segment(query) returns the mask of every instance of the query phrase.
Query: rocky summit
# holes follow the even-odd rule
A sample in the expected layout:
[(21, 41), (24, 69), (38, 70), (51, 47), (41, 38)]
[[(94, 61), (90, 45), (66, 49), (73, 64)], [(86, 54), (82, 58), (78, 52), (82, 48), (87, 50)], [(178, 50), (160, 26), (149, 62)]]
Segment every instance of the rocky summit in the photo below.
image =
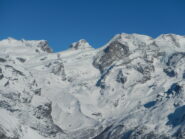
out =
[(110, 41), (101, 48), (95, 49), (85, 40), (83, 39), (70, 45), (68, 50), (60, 52), (54, 53), (45, 40), (36, 41), (22, 40), (18, 40), (11, 38), (5, 39), (0, 41), (0, 139), (185, 139), (185, 36), (170, 34), (165, 34), (161, 35), (155, 39), (145, 35), (124, 33), (115, 35)]

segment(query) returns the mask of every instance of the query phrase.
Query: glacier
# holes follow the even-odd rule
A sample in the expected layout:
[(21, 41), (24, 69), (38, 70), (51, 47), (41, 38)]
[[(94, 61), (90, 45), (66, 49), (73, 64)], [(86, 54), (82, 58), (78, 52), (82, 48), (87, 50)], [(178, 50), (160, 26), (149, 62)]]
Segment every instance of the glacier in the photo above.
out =
[(146, 35), (121, 33), (114, 36), (108, 43), (101, 47), (96, 49), (91, 46), (86, 40), (82, 39), (77, 42), (72, 43), (67, 50), (59, 52), (53, 52), (46, 40), (17, 40), (13, 38), (8, 38), (0, 41), (0, 139), (185, 139), (185, 133), (185, 36), (173, 34), (163, 34), (155, 38)]

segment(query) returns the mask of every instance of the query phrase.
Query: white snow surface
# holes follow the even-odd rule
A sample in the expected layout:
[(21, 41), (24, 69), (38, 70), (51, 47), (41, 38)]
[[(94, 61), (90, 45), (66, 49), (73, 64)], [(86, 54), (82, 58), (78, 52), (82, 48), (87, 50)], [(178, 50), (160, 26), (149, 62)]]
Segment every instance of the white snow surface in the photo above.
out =
[(115, 139), (166, 138), (185, 138), (185, 63), (185, 36), (170, 34), (163, 34), (155, 39), (145, 35), (121, 33), (116, 35), (106, 44), (102, 48), (95, 49), (85, 40), (81, 40), (72, 44), (69, 49), (61, 52), (53, 53), (45, 40), (38, 41), (18, 40), (11, 38), (5, 39), (0, 41), (0, 138), (5, 139), (98, 139)]

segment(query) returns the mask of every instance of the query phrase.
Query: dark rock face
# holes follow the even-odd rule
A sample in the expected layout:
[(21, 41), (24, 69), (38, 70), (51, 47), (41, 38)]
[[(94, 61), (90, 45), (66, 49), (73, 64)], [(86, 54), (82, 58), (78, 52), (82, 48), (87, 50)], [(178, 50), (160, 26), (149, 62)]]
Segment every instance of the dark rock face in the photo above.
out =
[(150, 64), (146, 65), (148, 64), (141, 64), (139, 62), (137, 66), (136, 64), (136, 70), (143, 74), (148, 74), (149, 72), (154, 71), (154, 66)]
[(169, 122), (168, 120), (167, 125), (173, 125), (171, 126), (175, 127), (181, 124), (185, 121), (185, 104), (184, 106), (178, 107), (174, 112), (174, 113), (169, 114), (168, 116)]
[[(20, 107), (20, 110), (17, 112), (16, 112), (21, 122), (28, 126), (29, 127), (33, 129), (41, 135), (45, 137), (49, 137), (50, 138), (54, 137), (58, 134), (62, 134), (63, 133), (62, 129), (58, 127), (58, 126), (54, 124), (51, 114), (52, 109), (52, 105), (50, 101), (45, 101), (48, 99), (44, 99), (43, 98), (43, 97), (36, 95), (35, 95), (31, 97), (31, 102), (23, 103), (25, 102), (20, 103), (20, 101), (16, 101), (19, 102), (18, 105), (22, 105), (24, 107)], [(43, 101), (45, 102), (41, 103), (37, 103), (37, 101), (34, 101), (35, 99), (43, 99)]]
[(77, 50), (80, 49), (88, 49), (93, 47), (91, 46), (90, 45), (85, 39), (82, 39), (77, 42), (72, 43), (69, 47), (69, 48)]
[(46, 103), (42, 105), (40, 105), (33, 109), (33, 116), (38, 120), (35, 120), (39, 122), (39, 124), (31, 124), (30, 127), (38, 131), (39, 131), (40, 134), (46, 137), (54, 137), (59, 133), (63, 133), (63, 130), (53, 123), (53, 120), (51, 114), (52, 108), (51, 103), (47, 102), (49, 103)]
[(61, 76), (63, 80), (66, 80), (66, 78), (63, 62), (60, 60), (58, 60), (51, 62), (45, 66), (49, 68), (50, 72), (56, 75)]
[(0, 101), (0, 107), (5, 109), (9, 111), (11, 111), (11, 105), (9, 105), (9, 103), (3, 100), (4, 101)]
[(5, 68), (12, 70), (12, 72), (16, 74), (16, 75), (25, 76), (24, 73), (14, 68), (13, 66), (9, 65), (5, 65)]
[(169, 58), (167, 64), (167, 66), (170, 66), (175, 67), (178, 62), (183, 58), (185, 58), (185, 53), (183, 52), (175, 52), (177, 53), (173, 53)]
[(34, 114), (36, 117), (36, 118), (41, 119), (49, 117), (51, 113), (51, 103), (47, 103), (43, 105), (40, 105), (33, 110), (35, 111)]
[(125, 130), (124, 125), (119, 125), (115, 127), (113, 126), (111, 126), (105, 129), (104, 131), (94, 138), (95, 139), (169, 139), (171, 138), (165, 135), (160, 135), (154, 134), (156, 133), (152, 131), (148, 132), (146, 127), (137, 127), (131, 130)]
[(175, 77), (176, 75), (175, 71), (171, 68), (169, 67), (170, 68), (165, 68), (163, 71), (170, 77)]
[(108, 76), (111, 70), (114, 66), (109, 67), (103, 74), (102, 74), (100, 78), (97, 82), (96, 85), (97, 87), (101, 87), (103, 90), (106, 86), (105, 81), (107, 76)]
[(105, 139), (105, 138), (109, 139), (109, 133), (110, 135), (109, 131), (112, 127), (112, 125), (108, 127), (104, 129), (105, 130), (100, 133), (100, 134), (93, 138), (94, 139)]
[(6, 135), (6, 132), (0, 127), (0, 139), (18, 139), (20, 138), (16, 135), (13, 137), (8, 137), (10, 136)]
[(184, 139), (185, 137), (185, 124), (183, 124), (174, 135), (174, 137), (176, 137), (178, 139)]
[(19, 57), (16, 58), (16, 59), (23, 63), (27, 60), (26, 59)]
[(4, 63), (5, 61), (6, 63), (6, 59), (2, 58), (0, 58), (0, 62)]
[(176, 96), (180, 95), (181, 91), (182, 93), (182, 87), (177, 83), (175, 83), (171, 85), (170, 89), (166, 92), (168, 96), (169, 95), (171, 94)]
[(120, 70), (118, 73), (116, 81), (123, 84), (127, 81), (127, 77), (122, 74), (124, 73)]
[(35, 95), (39, 95), (40, 97), (41, 93), (41, 88), (40, 88), (33, 90), (33, 91)]
[(2, 69), (0, 67), (0, 80), (3, 79), (4, 76), (2, 72)]
[(137, 133), (133, 135), (132, 135), (127, 139), (170, 139), (170, 138), (164, 135), (157, 135), (153, 132), (148, 133), (143, 135), (137, 135)]
[(0, 73), (0, 81), (4, 76), (4, 75)]
[(142, 77), (141, 83), (145, 83), (147, 81), (151, 79), (151, 74), (155, 69), (153, 65), (149, 63), (148, 64), (144, 63), (146, 64), (137, 63), (139, 64), (135, 65), (135, 69), (142, 74), (143, 74), (143, 79)]
[(147, 131), (147, 127), (139, 127), (141, 126), (137, 127), (131, 131), (130, 136), (129, 134), (128, 139), (171, 139), (165, 135), (159, 135), (161, 134), (158, 135), (154, 133), (156, 132), (152, 131)]
[(44, 52), (51, 53), (54, 51), (48, 46), (48, 42), (46, 41), (41, 41), (38, 45), (39, 48), (40, 46), (41, 50), (43, 50)]
[(167, 34), (163, 37), (167, 37), (172, 43), (173, 41), (173, 43), (176, 47), (180, 47), (180, 45), (176, 38), (175, 39), (175, 35), (173, 34)]
[(145, 108), (149, 108), (154, 106), (156, 103), (156, 101), (151, 101), (145, 104), (144, 105)]
[(31, 125), (30, 127), (35, 130), (39, 132), (39, 134), (40, 134), (45, 137), (55, 137), (59, 132), (59, 134), (64, 133), (58, 126), (54, 125), (53, 126), (50, 122), (46, 122), (44, 123), (40, 123), (37, 125)]
[(94, 60), (93, 64), (96, 68), (100, 69), (101, 72), (108, 67), (112, 65), (114, 61), (121, 59), (128, 56), (129, 54), (129, 50), (128, 46), (124, 45), (117, 41), (113, 41), (115, 42), (110, 43), (103, 51), (102, 53), (104, 54), (97, 55)]
[(20, 99), (20, 95), (12, 92), (8, 93), (0, 92), (0, 108), (2, 108), (8, 111), (13, 112), (19, 111), (19, 109), (17, 107), (17, 101), (18, 103)]
[(183, 77), (181, 78), (185, 79), (185, 72), (184, 70)]

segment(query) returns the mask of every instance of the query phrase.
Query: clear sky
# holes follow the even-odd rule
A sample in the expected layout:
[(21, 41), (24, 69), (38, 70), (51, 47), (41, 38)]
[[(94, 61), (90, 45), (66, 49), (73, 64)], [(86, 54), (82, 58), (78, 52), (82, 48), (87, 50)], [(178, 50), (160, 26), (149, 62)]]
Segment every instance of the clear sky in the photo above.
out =
[(116, 34), (124, 32), (125, 33), (136, 33), (145, 34), (154, 37), (164, 33), (172, 33), (185, 35), (185, 0), (0, 0), (0, 39), (11, 37), (18, 39), (33, 39), (35, 40), (44, 39), (48, 40), (51, 47), (56, 51), (60, 51), (68, 48), (69, 45), (73, 42), (83, 38), (96, 48), (103, 45)]

